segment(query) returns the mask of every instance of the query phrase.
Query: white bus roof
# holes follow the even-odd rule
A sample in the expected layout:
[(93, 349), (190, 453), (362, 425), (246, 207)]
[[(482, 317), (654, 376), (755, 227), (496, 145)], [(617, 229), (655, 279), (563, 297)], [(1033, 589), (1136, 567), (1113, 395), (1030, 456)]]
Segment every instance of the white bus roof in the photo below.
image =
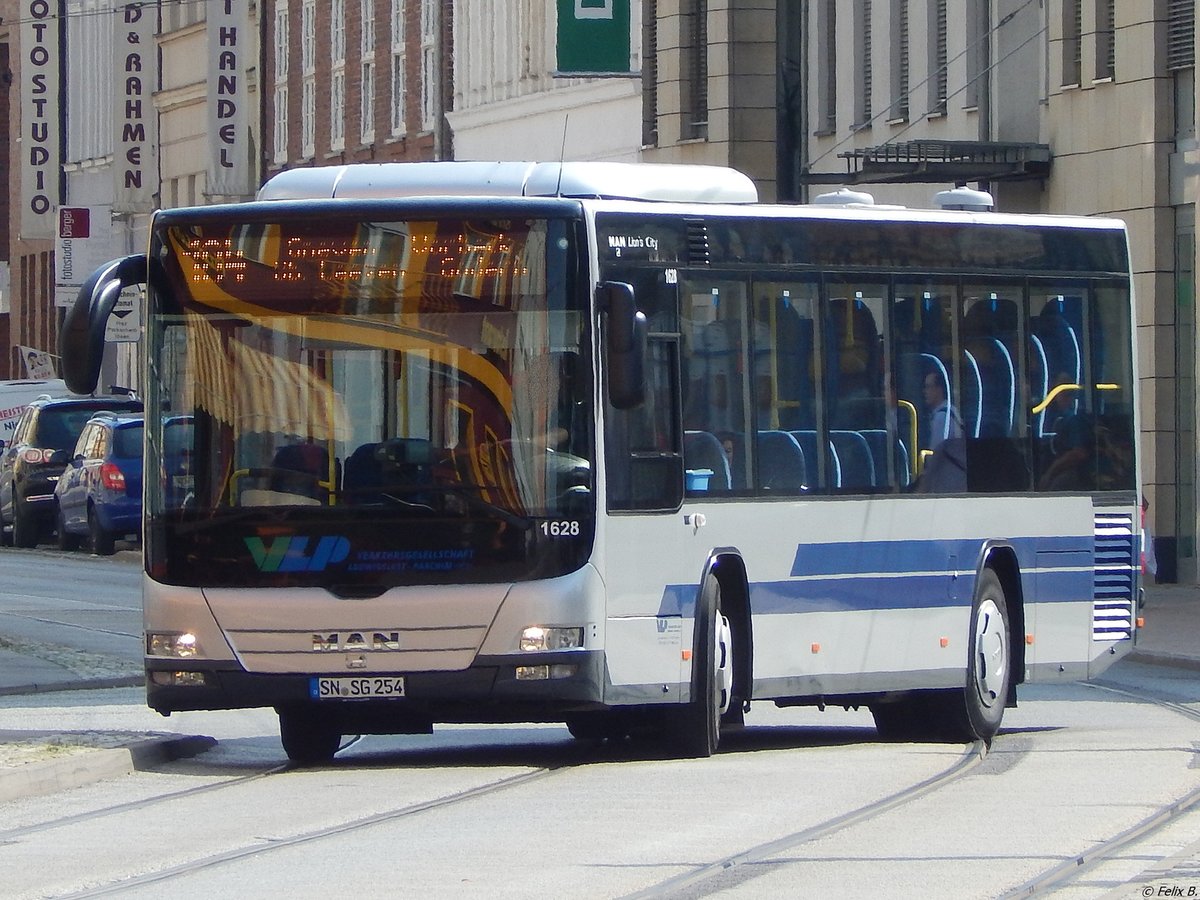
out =
[(747, 176), (731, 168), (693, 165), (605, 162), (493, 162), (445, 161), (431, 162), (362, 164), (290, 169), (269, 179), (258, 192), (258, 200), (288, 200), (330, 198), (363, 199), (428, 196), (561, 197), (746, 204), (758, 202), (757, 189)]

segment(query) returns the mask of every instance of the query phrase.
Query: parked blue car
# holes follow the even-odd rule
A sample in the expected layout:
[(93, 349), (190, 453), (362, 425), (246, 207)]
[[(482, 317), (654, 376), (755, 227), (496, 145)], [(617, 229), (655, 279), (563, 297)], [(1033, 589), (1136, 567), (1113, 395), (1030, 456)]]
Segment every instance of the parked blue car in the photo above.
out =
[(110, 555), (114, 552), (116, 539), (140, 533), (142, 509), (143, 453), (144, 418), (140, 414), (104, 412), (92, 417), (84, 427), (55, 490), (58, 505), (57, 524), (58, 544), (61, 549), (77, 549), (87, 539), (94, 554)]

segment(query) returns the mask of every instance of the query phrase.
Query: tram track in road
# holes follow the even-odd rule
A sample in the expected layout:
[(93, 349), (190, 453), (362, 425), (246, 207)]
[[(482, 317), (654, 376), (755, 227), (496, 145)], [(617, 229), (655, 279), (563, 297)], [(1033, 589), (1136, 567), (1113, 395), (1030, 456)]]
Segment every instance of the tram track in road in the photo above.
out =
[[(574, 768), (573, 764), (537, 768), (492, 782), (427, 800), (395, 807), (334, 825), (309, 829), (288, 835), (265, 838), (145, 874), (112, 881), (76, 892), (50, 895), (64, 900), (119, 895), (132, 889), (181, 879), (210, 868), (267, 854), (278, 850), (332, 838), (489, 796), (542, 780), (558, 773)], [(290, 764), (240, 779), (237, 783), (294, 770), (296, 766)]]
[(789, 865), (787, 861), (772, 863), (771, 859), (784, 852), (878, 817), (958, 781), (974, 770), (987, 756), (987, 746), (982, 740), (970, 745), (955, 763), (940, 773), (882, 799), (787, 835), (767, 841), (703, 865), (626, 896), (621, 900), (653, 900), (657, 898), (676, 897), (689, 890), (698, 895), (706, 895), (708, 886), (718, 891), (723, 886), (709, 885), (713, 880), (748, 866), (761, 866), (773, 868), (778, 865)]
[[(1186, 813), (1200, 807), (1200, 786), (1177, 800), (1159, 807), (1136, 824), (1051, 868), (1004, 895), (1002, 900), (1014, 900), (1021, 897), (1041, 897), (1069, 885), (1101, 864), (1113, 859), (1124, 850), (1157, 833)], [(1148, 691), (1134, 691), (1102, 680), (1083, 684), (1088, 688), (1155, 705), (1200, 723), (1200, 710), (1174, 699), (1158, 696)], [(1165, 859), (1159, 865), (1143, 871), (1134, 882), (1144, 883), (1163, 878), (1163, 864), (1170, 861)], [(1200, 841), (1176, 855), (1184, 859), (1200, 850)]]
[[(269, 777), (300, 769), (297, 764), (288, 762), (217, 782), (177, 791), (172, 791), (122, 803), (107, 806), (30, 825), (0, 830), (0, 846), (21, 838), (48, 832), (69, 826), (127, 813), (143, 811), (163, 803), (170, 803), (245, 785)], [(339, 753), (361, 743), (362, 735), (355, 735), (339, 748)]]
[(70, 826), (128, 813), (136, 813), (156, 806), (240, 786), (294, 769), (294, 764), (289, 763), (226, 779), (222, 781), (124, 802), (29, 825), (0, 830), (0, 847), (19, 839), (49, 832)]

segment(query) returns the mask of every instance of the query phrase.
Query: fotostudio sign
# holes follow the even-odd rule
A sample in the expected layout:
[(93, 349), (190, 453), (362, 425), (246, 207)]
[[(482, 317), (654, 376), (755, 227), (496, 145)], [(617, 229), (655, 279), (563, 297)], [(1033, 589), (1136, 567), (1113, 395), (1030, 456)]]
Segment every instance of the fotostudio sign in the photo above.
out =
[(22, 0), (20, 7), (21, 120), (19, 153), (21, 160), (19, 233), (23, 239), (54, 238), (56, 234), (57, 210), (61, 194), (61, 133), (59, 124), (62, 33), (57, 0)]
[(628, 74), (631, 70), (631, 23), (630, 0), (557, 0), (557, 74), (574, 76), (592, 74)]

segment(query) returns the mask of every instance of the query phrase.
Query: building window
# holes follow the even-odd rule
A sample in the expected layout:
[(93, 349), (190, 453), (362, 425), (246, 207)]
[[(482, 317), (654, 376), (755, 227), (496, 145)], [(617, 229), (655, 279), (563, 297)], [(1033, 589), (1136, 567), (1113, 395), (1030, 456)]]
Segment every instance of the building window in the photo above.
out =
[(873, 79), (872, 56), (872, 0), (858, 0), (856, 7), (857, 30), (860, 36), (859, 84), (856, 94), (856, 107), (854, 119), (856, 125), (862, 127), (869, 125), (873, 116), (872, 101)]
[(302, 82), (301, 127), (301, 156), (310, 157), (315, 156), (316, 73), (316, 52), (315, 29), (316, 7), (315, 0), (304, 0), (302, 12), (301, 46)]
[(948, 46), (947, 23), (947, 0), (929, 0), (929, 19), (932, 39), (929, 44), (930, 55), (929, 68), (931, 75), (928, 82), (929, 94), (929, 106), (931, 114), (945, 115), (947, 111), (948, 91)]
[(361, 0), (361, 20), (360, 43), (361, 68), (361, 141), (365, 146), (375, 142), (375, 64), (374, 60), (375, 48), (375, 27), (374, 0)]
[(658, 113), (658, 92), (657, 88), (658, 70), (658, 23), (657, 0), (644, 0), (643, 6), (642, 29), (642, 146), (653, 147), (658, 145), (657, 117)]
[(162, 32), (167, 33), (207, 20), (207, 0), (176, 0), (177, 2), (160, 4), (162, 19)]
[(892, 52), (891, 78), (892, 98), (889, 114), (892, 121), (906, 121), (909, 116), (909, 43), (908, 0), (891, 0)]
[(1167, 69), (1173, 71), (1186, 68), (1195, 68), (1195, 25), (1196, 19), (1195, 0), (1168, 0), (1167, 9)]
[(422, 83), (421, 126), (423, 131), (431, 131), (435, 128), (439, 114), (440, 79), (439, 75), (437, 45), (439, 30), (439, 19), (437, 5), (437, 0), (421, 0), (421, 79)]
[(971, 109), (977, 108), (987, 100), (991, 49), (990, 4), (989, 0), (967, 0), (967, 66), (968, 72), (964, 98), (965, 107)]
[(1075, 86), (1081, 84), (1082, 10), (1082, 0), (1064, 0), (1062, 9), (1063, 15), (1062, 26), (1063, 30), (1062, 57), (1063, 74), (1061, 83), (1065, 86)]
[(407, 61), (405, 42), (405, 0), (391, 0), (391, 18), (390, 22), (391, 48), (390, 130), (393, 137), (403, 136), (406, 132), (405, 104), (406, 90), (405, 72)]
[(680, 12), (681, 37), (681, 139), (702, 139), (707, 137), (708, 109), (707, 84), (708, 80), (707, 63), (708, 44), (707, 35), (707, 0), (684, 0)]
[(330, 41), (330, 149), (337, 152), (345, 148), (345, 92), (346, 80), (345, 73), (346, 53), (345, 30), (345, 0), (331, 0)]
[(273, 43), (274, 81), (273, 101), (274, 105), (273, 138), (273, 155), (275, 163), (285, 163), (288, 159), (288, 140), (289, 132), (288, 123), (289, 14), (286, 0), (277, 0), (278, 5), (275, 10)]
[(1096, 80), (1115, 79), (1115, 0), (1098, 0), (1096, 7)]
[(836, 130), (837, 70), (836, 0), (825, 0), (817, 6), (817, 94), (818, 110), (816, 120), (818, 133), (832, 133)]

